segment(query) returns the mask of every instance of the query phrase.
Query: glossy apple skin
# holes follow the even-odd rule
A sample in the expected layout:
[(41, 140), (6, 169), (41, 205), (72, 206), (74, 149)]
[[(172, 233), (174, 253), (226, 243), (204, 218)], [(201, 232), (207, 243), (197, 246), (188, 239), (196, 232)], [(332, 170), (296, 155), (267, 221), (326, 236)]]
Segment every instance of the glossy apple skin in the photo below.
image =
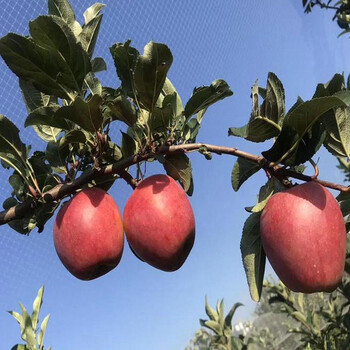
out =
[(57, 253), (64, 266), (76, 277), (82, 280), (91, 280), (100, 277), (115, 268), (120, 261), (122, 255), (124, 243), (124, 236), (122, 218), (117, 205), (111, 196), (107, 194), (104, 190), (97, 188), (90, 188), (83, 190), (77, 194), (62, 207), (57, 216), (54, 226), (54, 242)]
[(179, 184), (173, 179), (166, 175), (154, 175), (142, 181), (134, 191), (127, 202), (124, 211), (124, 227), (127, 239), (134, 252), (143, 260), (154, 267), (164, 271), (174, 271), (178, 269), (183, 265), (193, 246), (195, 237), (195, 221), (192, 208), (186, 194)]
[(283, 283), (290, 289), (297, 292), (310, 293), (322, 291), (331, 293), (339, 284), (344, 270), (346, 249), (346, 231), (343, 217), (337, 202), (329, 191), (318, 183), (308, 182), (272, 196), (269, 200), (262, 213), (260, 222), (261, 238), (265, 253), (273, 268)]

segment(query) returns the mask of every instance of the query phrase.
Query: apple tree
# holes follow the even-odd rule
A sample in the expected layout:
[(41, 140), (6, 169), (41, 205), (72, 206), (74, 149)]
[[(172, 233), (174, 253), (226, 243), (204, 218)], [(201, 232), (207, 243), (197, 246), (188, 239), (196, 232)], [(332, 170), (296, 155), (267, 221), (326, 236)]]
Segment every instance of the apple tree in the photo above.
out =
[[(19, 128), (6, 116), (0, 114), (0, 157), (2, 166), (9, 170), (9, 183), (12, 188), (0, 214), (0, 225), (7, 224), (19, 233), (28, 235), (33, 230), (44, 231), (45, 223), (59, 210), (55, 224), (56, 249), (62, 261), (73, 274), (91, 279), (107, 272), (117, 265), (122, 251), (121, 233), (107, 225), (124, 220), (127, 239), (136, 256), (158, 268), (174, 271), (181, 266), (191, 249), (194, 238), (194, 221), (186, 194), (190, 197), (194, 190), (190, 153), (199, 151), (208, 161), (215, 155), (237, 156), (231, 175), (233, 191), (238, 191), (243, 183), (260, 170), (266, 173), (266, 181), (259, 190), (257, 203), (245, 208), (250, 214), (243, 228), (241, 253), (251, 295), (254, 301), (259, 301), (263, 284), (266, 256), (280, 264), (287, 275), (302, 284), (302, 276), (289, 276), (291, 256), (276, 257), (279, 244), (285, 245), (284, 251), (306, 251), (318, 224), (309, 220), (317, 212), (319, 217), (330, 218), (324, 244), (337, 242), (337, 254), (320, 249), (314, 249), (305, 262), (313, 273), (319, 275), (317, 287), (299, 289), (303, 291), (318, 291), (334, 289), (340, 282), (339, 265), (343, 271), (345, 260), (346, 231), (344, 222), (349, 225), (350, 202), (349, 187), (318, 179), (319, 170), (312, 158), (322, 146), (342, 162), (349, 161), (350, 149), (349, 136), (350, 85), (343, 74), (335, 74), (329, 82), (318, 84), (312, 97), (306, 100), (299, 97), (290, 109), (286, 110), (284, 85), (274, 73), (268, 73), (264, 87), (256, 81), (251, 90), (252, 107), (246, 125), (228, 127), (228, 135), (257, 143), (273, 140), (259, 156), (233, 147), (196, 142), (207, 109), (212, 105), (234, 94), (225, 80), (217, 80), (195, 89), (187, 102), (183, 101), (167, 76), (173, 62), (171, 50), (167, 45), (150, 41), (141, 52), (129, 41), (116, 43), (109, 48), (121, 84), (117, 89), (102, 85), (97, 73), (107, 69), (104, 59), (93, 55), (105, 6), (97, 2), (86, 10), (83, 25), (77, 21), (73, 9), (67, 0), (48, 0), (48, 15), (42, 15), (29, 23), (29, 36), (10, 33), (0, 39), (0, 55), (10, 69), (19, 79), (19, 84), (28, 113), (24, 118), (24, 127), (31, 127), (46, 144), (42, 150), (35, 150), (22, 142)], [(123, 219), (112, 210), (117, 205), (109, 200), (107, 192), (117, 179), (123, 179), (135, 189), (130, 206), (138, 206), (137, 215), (129, 215), (125, 210)], [(290, 229), (280, 242), (268, 241), (275, 248), (265, 252), (260, 230), (260, 219), (270, 217), (271, 222), (284, 219), (288, 208), (288, 215), (284, 225)], [(291, 205), (271, 213), (265, 207), (277, 192), (287, 196), (291, 204), (298, 196), (299, 204), (308, 206), (303, 215)], [(103, 212), (105, 219), (93, 221), (88, 202), (91, 187), (103, 191), (103, 195), (95, 200), (94, 210)], [(165, 172), (156, 179), (146, 179), (145, 163), (160, 162)], [(172, 224), (174, 216), (180, 208), (185, 208), (187, 219), (177, 226)], [(82, 236), (81, 231), (89, 225), (99, 225), (99, 234)], [(93, 242), (99, 242), (103, 253), (112, 244), (118, 245), (111, 254), (95, 253)], [(309, 183), (309, 191), (295, 190), (294, 178)], [(339, 207), (326, 187), (339, 191)], [(148, 205), (152, 205), (155, 219), (149, 223), (147, 213)], [(306, 162), (314, 168), (314, 174), (304, 175)], [(81, 244), (71, 251), (69, 247), (78, 236)], [(79, 216), (79, 224), (71, 227), (73, 215)], [(120, 128), (121, 143), (111, 129)], [(169, 214), (164, 216), (163, 207), (169, 208)], [(78, 266), (71, 266), (70, 261), (78, 261)], [(283, 226), (273, 227), (279, 232)], [(300, 223), (291, 227), (291, 221)], [(141, 239), (147, 236), (147, 245)], [(319, 193), (311, 188), (320, 188)], [(312, 283), (311, 276), (306, 283)], [(105, 200), (110, 204), (102, 205)]]

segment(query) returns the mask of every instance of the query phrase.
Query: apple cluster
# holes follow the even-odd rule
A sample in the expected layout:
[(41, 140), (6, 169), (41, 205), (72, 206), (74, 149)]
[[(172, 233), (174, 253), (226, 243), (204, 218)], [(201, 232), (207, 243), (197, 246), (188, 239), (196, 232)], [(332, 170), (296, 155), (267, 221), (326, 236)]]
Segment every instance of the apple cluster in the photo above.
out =
[(100, 277), (115, 268), (120, 262), (124, 247), (124, 231), (129, 244), (132, 250), (140, 259), (154, 267), (164, 271), (175, 271), (183, 265), (193, 246), (195, 237), (195, 221), (192, 208), (186, 194), (180, 185), (172, 178), (166, 175), (155, 175), (147, 178), (140, 183), (129, 198), (124, 209), (123, 219), (116, 203), (110, 195), (100, 188), (90, 188), (84, 189), (63, 205), (57, 216), (54, 227), (54, 242), (57, 253), (64, 266), (76, 277), (83, 280), (90, 280)]
[[(153, 175), (141, 182), (134, 191), (125, 205), (123, 219), (113, 198), (100, 188), (92, 188), (84, 189), (61, 207), (56, 219), (54, 229), (54, 242), (57, 253), (64, 266), (76, 277), (83, 280), (90, 280), (102, 276), (116, 267), (121, 260), (124, 244), (124, 231), (131, 249), (138, 258), (156, 268), (165, 271), (175, 271), (183, 265), (193, 247), (195, 236), (195, 220), (191, 205), (184, 190), (172, 177), (165, 175)], [(261, 215), (260, 222), (260, 230), (263, 249), (273, 268), (284, 284), (290, 289), (297, 292), (310, 293), (322, 291), (329, 292), (335, 290), (341, 281), (344, 269), (346, 249), (346, 230), (342, 214), (337, 202), (326, 188), (315, 182), (309, 182), (275, 194), (268, 201)]]

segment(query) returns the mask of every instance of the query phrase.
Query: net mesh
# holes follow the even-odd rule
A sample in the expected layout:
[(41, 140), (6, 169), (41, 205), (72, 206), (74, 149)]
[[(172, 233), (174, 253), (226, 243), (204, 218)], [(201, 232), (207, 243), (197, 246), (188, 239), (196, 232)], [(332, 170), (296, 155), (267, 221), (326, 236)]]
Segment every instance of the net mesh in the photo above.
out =
[[(98, 74), (103, 85), (117, 87), (119, 83), (108, 48), (116, 42), (123, 42), (132, 38), (132, 45), (142, 52), (144, 45), (151, 40), (167, 43), (174, 56), (174, 64), (169, 75), (180, 94), (189, 97), (192, 92), (194, 80), (199, 85), (206, 84), (216, 78), (218, 73), (212, 74), (214, 65), (217, 73), (218, 67), (224, 74), (225, 64), (229, 58), (224, 56), (218, 59), (215, 52), (229, 52), (223, 47), (218, 48), (217, 35), (230, 35), (230, 29), (222, 32), (220, 22), (232, 23), (232, 13), (225, 11), (225, 2), (188, 2), (185, 6), (174, 0), (160, 4), (152, 0), (135, 1), (130, 8), (130, 0), (108, 1), (104, 11), (104, 16), (94, 56), (102, 56), (107, 62), (108, 71)], [(38, 285), (45, 280), (47, 284), (53, 277), (52, 271), (55, 267), (47, 264), (54, 259), (51, 234), (52, 230), (52, 219), (47, 225), (42, 235), (37, 235), (35, 231), (28, 237), (19, 235), (7, 226), (1, 226), (0, 245), (0, 295), (11, 290), (16, 294), (30, 281)], [(23, 129), (24, 121), (27, 114), (18, 85), (18, 79), (8, 68), (2, 59), (0, 61), (0, 112), (12, 120), (21, 131), (21, 138), (24, 143), (31, 144), (33, 150), (43, 150), (45, 145), (30, 128)], [(47, 12), (46, 1), (36, 1), (29, 4), (20, 0), (9, 2), (1, 1), (1, 17), (0, 37), (12, 32), (28, 36), (28, 22)], [(0, 168), (0, 203), (9, 196), (11, 191), (8, 179), (12, 172)], [(80, 0), (72, 2), (78, 21), (83, 24), (83, 12), (93, 3), (89, 0)], [(187, 40), (189, 36), (198, 37), (216, 43), (216, 48), (209, 53), (200, 40)], [(202, 22), (190, 21), (183, 15), (184, 11), (198, 15)], [(199, 60), (205, 69), (198, 75), (197, 67)], [(125, 193), (118, 191), (119, 201), (125, 200)], [(186, 65), (181, 64), (182, 57), (186, 57)], [(55, 279), (60, 277), (56, 274)]]
[[(300, 4), (292, 0), (280, 1), (213, 1), (195, 0), (189, 1), (167, 0), (162, 2), (153, 0), (106, 0), (103, 20), (94, 56), (101, 56), (106, 60), (108, 71), (97, 74), (104, 86), (118, 87), (119, 83), (108, 48), (116, 42), (124, 42), (129, 39), (140, 52), (150, 40), (166, 43), (173, 53), (174, 62), (168, 75), (185, 102), (190, 96), (195, 86), (207, 85), (219, 77), (227, 80), (234, 90), (236, 97), (228, 109), (221, 108), (221, 103), (216, 106), (213, 114), (209, 109), (206, 117), (208, 122), (200, 131), (209, 130), (204, 140), (213, 143), (227, 135), (227, 127), (245, 125), (252, 104), (249, 97), (250, 87), (258, 76), (263, 86), (268, 70), (276, 72), (284, 83), (287, 92), (287, 103), (290, 107), (298, 95), (311, 97), (316, 84), (321, 81), (326, 82), (335, 71), (349, 71), (348, 50), (339, 40), (335, 43), (338, 32), (327, 17), (327, 27), (315, 17), (304, 18)], [(79, 290), (76, 281), (68, 278), (57, 257), (52, 242), (52, 218), (41, 235), (37, 234), (36, 229), (29, 237), (20, 235), (6, 226), (0, 226), (0, 314), (12, 306), (16, 308), (18, 299), (28, 290), (28, 301), (32, 300), (33, 293), (40, 285), (55, 286), (74, 284), (72, 291)], [(198, 224), (202, 216), (218, 214), (211, 227), (203, 217), (201, 234), (207, 238), (207, 254), (201, 253), (201, 259), (211, 256), (220, 237), (227, 238), (224, 245), (234, 248), (223, 266), (230, 265), (239, 255), (239, 237), (243, 224), (244, 214), (227, 222), (233, 226), (218, 231), (219, 214), (231, 219), (233, 212), (232, 208), (243, 208), (242, 197), (230, 198), (226, 192), (230, 185), (227, 175), (232, 171), (232, 163), (217, 159), (224, 168), (219, 175), (215, 166), (205, 164), (205, 174), (202, 178), (203, 197), (199, 197), (198, 204), (209, 203), (206, 210), (198, 211)], [(27, 113), (19, 90), (17, 77), (11, 72), (0, 57), (0, 113), (8, 117), (20, 128), (22, 141), (32, 145), (32, 150), (43, 149), (45, 145), (30, 128), (24, 129), (24, 121)], [(28, 22), (47, 12), (46, 0), (27, 1), (19, 0), (8, 1), (0, 0), (0, 38), (11, 31), (23, 35), (28, 34)], [(191, 278), (192, 288), (188, 294), (195, 300), (202, 300), (203, 295), (219, 285), (207, 281), (218, 280), (217, 266), (213, 263), (206, 267), (205, 278), (201, 267)], [(214, 296), (234, 294), (238, 281), (245, 283), (243, 268), (234, 267), (235, 275), (230, 286), (224, 290), (225, 283), (221, 282), (222, 290)], [(0, 167), (0, 204), (12, 193), (7, 178), (13, 173)], [(78, 21), (83, 24), (83, 11), (94, 3), (90, 0), (71, 0)], [(113, 186), (112, 194), (121, 208), (130, 192), (126, 187)], [(244, 197), (250, 195), (250, 200), (244, 198), (246, 204), (254, 202), (258, 185), (245, 187)], [(10, 348), (11, 339), (0, 333), (1, 348)], [(213, 184), (224, 183), (225, 172), (225, 191), (210, 192), (214, 188)], [(0, 316), (0, 330), (8, 329), (8, 319)], [(337, 47), (335, 57), (322, 51), (328, 47)], [(201, 275), (205, 281), (203, 289), (196, 288)], [(195, 180), (198, 169), (194, 155), (193, 166)], [(217, 203), (226, 203), (227, 197), (231, 202), (216, 210)], [(86, 327), (87, 337), (91, 342), (91, 329)], [(56, 342), (60, 341), (60, 325), (57, 329)], [(154, 325), (142, 324), (145, 332)], [(256, 153), (256, 148), (251, 150), (245, 145), (242, 149)], [(148, 302), (137, 310), (147, 310)], [(177, 324), (189, 325), (182, 318)], [(240, 141), (235, 140), (233, 145), (240, 147)], [(197, 237), (197, 253), (201, 237)], [(128, 283), (128, 276), (124, 276), (123, 283)], [(148, 288), (151, 284), (148, 280), (144, 283)], [(198, 259), (198, 265), (207, 263)], [(91, 349), (100, 347), (91, 343)], [(101, 338), (107, 334), (103, 328)], [(135, 313), (138, 305), (135, 297)], [(125, 349), (134, 349), (126, 344)], [(172, 309), (167, 318), (174, 314)], [(225, 248), (222, 243), (220, 253)], [(221, 281), (228, 278), (224, 274)], [(91, 301), (95, 297), (91, 291)], [(173, 300), (181, 299), (176, 295)], [(174, 333), (172, 328), (167, 334)], [(117, 133), (114, 139), (120, 139)], [(187, 339), (181, 339), (184, 345)], [(300, 51), (294, 52), (296, 46)], [(231, 141), (223, 140), (229, 145)], [(141, 314), (140, 318), (149, 316)], [(216, 204), (211, 203), (214, 197)]]

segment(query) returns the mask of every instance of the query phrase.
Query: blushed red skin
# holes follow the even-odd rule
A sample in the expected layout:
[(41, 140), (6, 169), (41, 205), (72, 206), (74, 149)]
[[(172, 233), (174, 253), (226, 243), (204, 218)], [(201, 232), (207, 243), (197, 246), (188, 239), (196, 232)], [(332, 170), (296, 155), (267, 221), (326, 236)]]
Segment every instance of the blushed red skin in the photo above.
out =
[(77, 194), (61, 208), (57, 216), (54, 227), (54, 242), (57, 253), (64, 266), (76, 277), (83, 280), (91, 280), (102, 276), (116, 267), (120, 261), (122, 255), (124, 243), (124, 236), (122, 218), (119, 209), (112, 197), (107, 194), (104, 190), (97, 188), (91, 188), (83, 190)]
[(195, 235), (195, 221), (192, 208), (186, 194), (179, 184), (173, 179), (166, 175), (154, 175), (142, 181), (134, 191), (127, 203), (124, 210), (124, 229), (129, 243), (136, 254), (143, 260), (154, 267), (164, 271), (174, 271), (178, 269), (182, 266), (190, 252), (194, 243)]
[(290, 289), (297, 292), (310, 293), (323, 291), (328, 292), (335, 290), (341, 281), (342, 274), (344, 270), (346, 249), (346, 230), (342, 214), (337, 202), (329, 191), (318, 183), (308, 182), (272, 196), (269, 200), (263, 211), (260, 222), (261, 237), (264, 250), (273, 268), (283, 283)]

